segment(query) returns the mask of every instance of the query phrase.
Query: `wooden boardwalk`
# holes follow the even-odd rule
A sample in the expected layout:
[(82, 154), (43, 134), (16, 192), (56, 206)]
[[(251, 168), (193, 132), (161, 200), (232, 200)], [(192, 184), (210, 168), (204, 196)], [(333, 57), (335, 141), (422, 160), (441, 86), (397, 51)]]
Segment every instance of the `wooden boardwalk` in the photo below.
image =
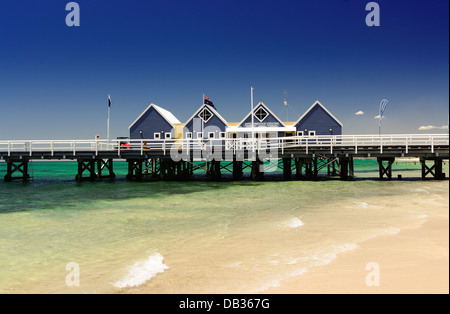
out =
[[(363, 135), (263, 138), (254, 139), (244, 138), (235, 139), (193, 140), (170, 139), (166, 140), (130, 140), (124, 145), (123, 140), (44, 140), (0, 141), (0, 161), (6, 162), (7, 166), (5, 181), (11, 181), (17, 179), (25, 181), (29, 180), (28, 163), (33, 160), (74, 160), (78, 162), (77, 180), (96, 180), (104, 178), (114, 178), (113, 161), (119, 159), (128, 161), (128, 179), (141, 179), (146, 175), (158, 176), (163, 179), (188, 178), (199, 165), (193, 162), (203, 162), (206, 175), (216, 178), (221, 178), (221, 170), (228, 169), (236, 180), (241, 179), (244, 162), (251, 161), (251, 178), (260, 179), (264, 176), (262, 163), (267, 160), (279, 163), (283, 171), (283, 176), (288, 180), (294, 171), (296, 178), (316, 179), (318, 171), (326, 167), (329, 174), (339, 175), (343, 181), (354, 178), (353, 159), (364, 157), (378, 158), (380, 178), (392, 179), (392, 165), (396, 157), (419, 157), (422, 164), (422, 179), (430, 176), (436, 179), (442, 179), (446, 177), (442, 170), (442, 160), (449, 159), (449, 134), (403, 135)], [(227, 162), (228, 168), (223, 167), (223, 162)]]

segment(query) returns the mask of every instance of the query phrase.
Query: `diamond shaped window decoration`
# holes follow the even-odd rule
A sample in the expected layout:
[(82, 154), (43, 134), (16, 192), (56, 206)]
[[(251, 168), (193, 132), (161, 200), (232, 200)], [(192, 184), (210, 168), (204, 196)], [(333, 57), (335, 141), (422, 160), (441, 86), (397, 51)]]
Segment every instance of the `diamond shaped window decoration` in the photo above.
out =
[(213, 114), (206, 108), (204, 108), (199, 114), (198, 116), (202, 119), (205, 124), (207, 122), (212, 118)]
[(261, 122), (266, 119), (265, 118), (268, 116), (267, 110), (266, 112), (261, 106), (255, 113), (255, 117)]

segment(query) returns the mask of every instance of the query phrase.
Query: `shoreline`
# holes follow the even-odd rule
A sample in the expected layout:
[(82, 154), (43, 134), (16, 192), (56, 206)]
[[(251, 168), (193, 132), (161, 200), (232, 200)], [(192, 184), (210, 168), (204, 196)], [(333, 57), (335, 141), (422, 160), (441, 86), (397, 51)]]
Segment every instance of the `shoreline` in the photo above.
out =
[[(280, 282), (280, 286), (269, 288), (261, 293), (268, 294), (449, 294), (449, 220), (448, 212), (443, 216), (428, 217), (423, 224), (416, 228), (408, 229), (403, 229), (396, 235), (382, 235), (358, 244), (358, 248), (339, 255), (334, 261), (329, 264), (312, 269), (300, 276), (287, 279)], [(379, 286), (369, 286), (365, 283), (367, 278), (372, 283), (375, 268), (370, 267), (366, 270), (368, 263), (377, 263), (379, 267)]]

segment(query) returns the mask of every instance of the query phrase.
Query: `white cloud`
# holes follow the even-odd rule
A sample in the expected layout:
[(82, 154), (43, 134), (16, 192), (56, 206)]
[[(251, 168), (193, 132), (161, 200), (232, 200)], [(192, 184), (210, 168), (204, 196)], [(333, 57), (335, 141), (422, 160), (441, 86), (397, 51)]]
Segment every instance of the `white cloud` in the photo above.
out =
[(442, 126), (438, 126), (428, 125), (426, 126), (422, 126), (417, 129), (420, 131), (425, 131), (435, 129), (446, 129), (449, 127), (446, 125)]
[(364, 112), (360, 110), (361, 111), (358, 111), (354, 114), (357, 115), (364, 115)]
[[(376, 115), (375, 117), (374, 115), (374, 119), (379, 119), (380, 117), (380, 115)], [(387, 117), (384, 116), (381, 118), (385, 119)]]

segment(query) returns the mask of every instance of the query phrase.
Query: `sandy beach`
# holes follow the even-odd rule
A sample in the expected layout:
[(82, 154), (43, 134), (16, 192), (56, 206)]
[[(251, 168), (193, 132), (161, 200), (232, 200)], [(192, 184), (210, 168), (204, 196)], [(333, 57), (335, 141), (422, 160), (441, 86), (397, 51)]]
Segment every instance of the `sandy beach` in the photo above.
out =
[[(420, 294), (449, 294), (449, 216), (427, 217), (421, 226), (411, 229), (405, 229), (394, 235), (383, 235), (359, 244), (357, 249), (340, 255), (330, 264), (313, 269), (307, 273), (300, 276), (282, 281), (279, 287), (269, 289), (264, 293), (285, 294)], [(366, 269), (367, 264), (375, 261), (379, 266), (379, 286), (367, 286), (365, 277), (368, 277), (370, 283), (375, 283), (374, 268)]]

